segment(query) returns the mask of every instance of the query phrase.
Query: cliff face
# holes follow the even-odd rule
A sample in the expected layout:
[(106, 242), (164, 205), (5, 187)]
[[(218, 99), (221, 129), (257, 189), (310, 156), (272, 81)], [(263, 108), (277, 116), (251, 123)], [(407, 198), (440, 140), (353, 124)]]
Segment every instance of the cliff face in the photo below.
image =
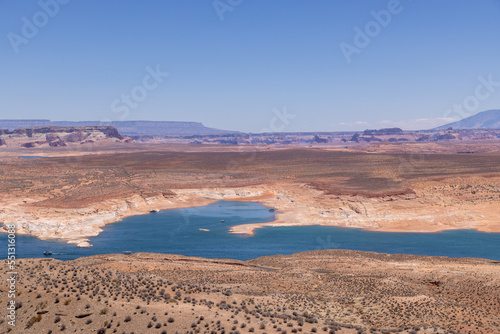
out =
[(50, 126), (48, 127), (22, 128), (13, 130), (0, 129), (0, 146), (19, 146), (27, 148), (40, 147), (51, 147), (66, 146), (69, 144), (84, 144), (102, 140), (121, 141), (125, 139), (114, 126), (107, 126), (65, 127)]

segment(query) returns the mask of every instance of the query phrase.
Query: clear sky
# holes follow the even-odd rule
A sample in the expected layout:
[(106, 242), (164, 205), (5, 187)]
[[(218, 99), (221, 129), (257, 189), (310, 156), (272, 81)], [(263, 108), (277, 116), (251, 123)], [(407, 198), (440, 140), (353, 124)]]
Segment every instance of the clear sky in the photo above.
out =
[(270, 129), (277, 131), (331, 131), (400, 126), (407, 129), (428, 128), (484, 110), (500, 108), (500, 0), (381, 0), (342, 1), (338, 0), (213, 0), (199, 1), (177, 0), (154, 1), (50, 0), (0, 0), (0, 118), (42, 118), (54, 120), (151, 120), (198, 121), (211, 127), (252, 132)]

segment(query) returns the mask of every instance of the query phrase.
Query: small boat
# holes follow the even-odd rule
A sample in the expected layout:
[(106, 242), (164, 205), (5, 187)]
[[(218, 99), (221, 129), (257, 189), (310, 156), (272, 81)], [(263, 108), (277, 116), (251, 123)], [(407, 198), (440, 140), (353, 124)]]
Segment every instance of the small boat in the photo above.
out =
[(207, 232), (211, 231), (208, 229), (200, 228), (199, 231), (203, 231)]
[(132, 251), (123, 251), (123, 254), (128, 255), (132, 254)]
[(46, 256), (47, 256), (54, 254), (50, 251), (45, 251), (42, 253)]
[(222, 223), (224, 223), (226, 221), (223, 219), (219, 221)]
[(151, 214), (160, 212), (160, 210), (156, 209), (152, 209), (154, 210), (150, 210), (150, 212)]
[(267, 211), (271, 212), (275, 212), (275, 209), (273, 208), (271, 208)]

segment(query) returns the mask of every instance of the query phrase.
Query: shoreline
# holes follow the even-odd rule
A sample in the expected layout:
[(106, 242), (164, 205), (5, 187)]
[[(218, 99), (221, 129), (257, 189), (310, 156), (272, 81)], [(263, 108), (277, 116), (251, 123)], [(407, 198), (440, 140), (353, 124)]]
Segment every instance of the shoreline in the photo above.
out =
[[(487, 233), (500, 233), (499, 207), (495, 201), (466, 206), (462, 203), (455, 203), (430, 194), (417, 190), (416, 194), (393, 196), (385, 198), (367, 198), (356, 196), (331, 196), (304, 184), (260, 185), (236, 188), (175, 189), (173, 195), (166, 197), (160, 194), (148, 197), (137, 195), (123, 199), (115, 199), (78, 209), (63, 209), (31, 208), (20, 214), (18, 206), (14, 205), (10, 209), (18, 214), (4, 214), (3, 224), (17, 223), (19, 234), (32, 235), (42, 240), (57, 239), (81, 247), (91, 247), (89, 237), (98, 236), (106, 224), (117, 223), (128, 217), (149, 214), (151, 210), (165, 210), (204, 206), (222, 200), (255, 202), (276, 210), (274, 221), (261, 223), (235, 225), (230, 227), (229, 233), (253, 236), (256, 229), (267, 227), (306, 226), (328, 226), (346, 228), (355, 228), (376, 232), (407, 233), (435, 233), (451, 230), (474, 230)], [(2, 227), (1, 232), (7, 232)]]
[(386, 229), (382, 228), (378, 229), (357, 227), (348, 227), (329, 224), (313, 223), (303, 223), (299, 224), (287, 223), (277, 223), (275, 221), (271, 222), (250, 224), (235, 225), (231, 227), (228, 233), (233, 234), (240, 234), (251, 237), (255, 235), (255, 230), (270, 227), (295, 227), (318, 226), (332, 227), (350, 229), (357, 229), (370, 232), (393, 233), (410, 233), (414, 234), (435, 233), (439, 233), (449, 231), (462, 231), (469, 230), (484, 233), (500, 233), (500, 228), (496, 229), (478, 228), (446, 228), (440, 229), (418, 230), (413, 230), (409, 229), (405, 230), (399, 229)]
[[(94, 206), (76, 209), (54, 209), (53, 212), (66, 212), (70, 214), (57, 217), (43, 217), (45, 223), (39, 224), (27, 222), (28, 218), (24, 217), (7, 220), (2, 222), (0, 233), (7, 233), (6, 224), (16, 224), (16, 234), (34, 236), (41, 240), (57, 240), (83, 248), (92, 247), (88, 238), (99, 235), (103, 231), (102, 227), (108, 224), (118, 223), (128, 217), (145, 215), (150, 214), (152, 209), (160, 211), (174, 209), (180, 209), (205, 206), (221, 200), (250, 201), (256, 202), (269, 195), (260, 189), (246, 187), (234, 189), (219, 188), (211, 189), (182, 189), (176, 190), (177, 197), (172, 198), (159, 195), (145, 198), (139, 195), (119, 200), (111, 200), (105, 203), (100, 203), (105, 209), (103, 210)], [(81, 215), (81, 211), (90, 212), (83, 220), (74, 217)], [(34, 215), (30, 211), (27, 216)], [(20, 223), (14, 220), (19, 219)], [(73, 220), (68, 219), (72, 216)]]

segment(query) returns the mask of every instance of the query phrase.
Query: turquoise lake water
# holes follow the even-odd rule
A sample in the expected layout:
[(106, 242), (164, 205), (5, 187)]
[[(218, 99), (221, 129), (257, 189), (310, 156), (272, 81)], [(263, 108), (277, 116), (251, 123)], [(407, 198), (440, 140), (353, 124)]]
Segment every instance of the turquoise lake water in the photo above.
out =
[[(257, 229), (253, 237), (228, 234), (229, 227), (240, 224), (274, 221), (274, 214), (260, 203), (221, 201), (207, 206), (194, 208), (167, 210), (154, 214), (129, 217), (120, 222), (106, 225), (103, 232), (97, 236), (90, 238), (91, 248), (81, 248), (58, 241), (43, 241), (33, 237), (18, 235), (16, 239), (16, 250), (18, 258), (35, 257), (43, 257), (43, 251), (48, 250), (53, 252), (52, 257), (64, 260), (68, 260), (83, 256), (110, 253), (120, 253), (124, 251), (169, 253), (210, 258), (227, 258), (245, 260), (267, 255), (290, 254), (303, 251), (334, 248), (391, 253), (396, 253), (458, 257), (476, 257), (500, 260), (500, 233), (483, 233), (469, 230), (451, 231), (436, 233), (396, 233), (374, 232), (352, 229), (320, 226), (282, 227)], [(1, 234), (0, 248), (5, 250), (2, 259), (7, 257), (7, 235)], [(211, 230), (208, 232), (200, 231), (199, 228)]]

